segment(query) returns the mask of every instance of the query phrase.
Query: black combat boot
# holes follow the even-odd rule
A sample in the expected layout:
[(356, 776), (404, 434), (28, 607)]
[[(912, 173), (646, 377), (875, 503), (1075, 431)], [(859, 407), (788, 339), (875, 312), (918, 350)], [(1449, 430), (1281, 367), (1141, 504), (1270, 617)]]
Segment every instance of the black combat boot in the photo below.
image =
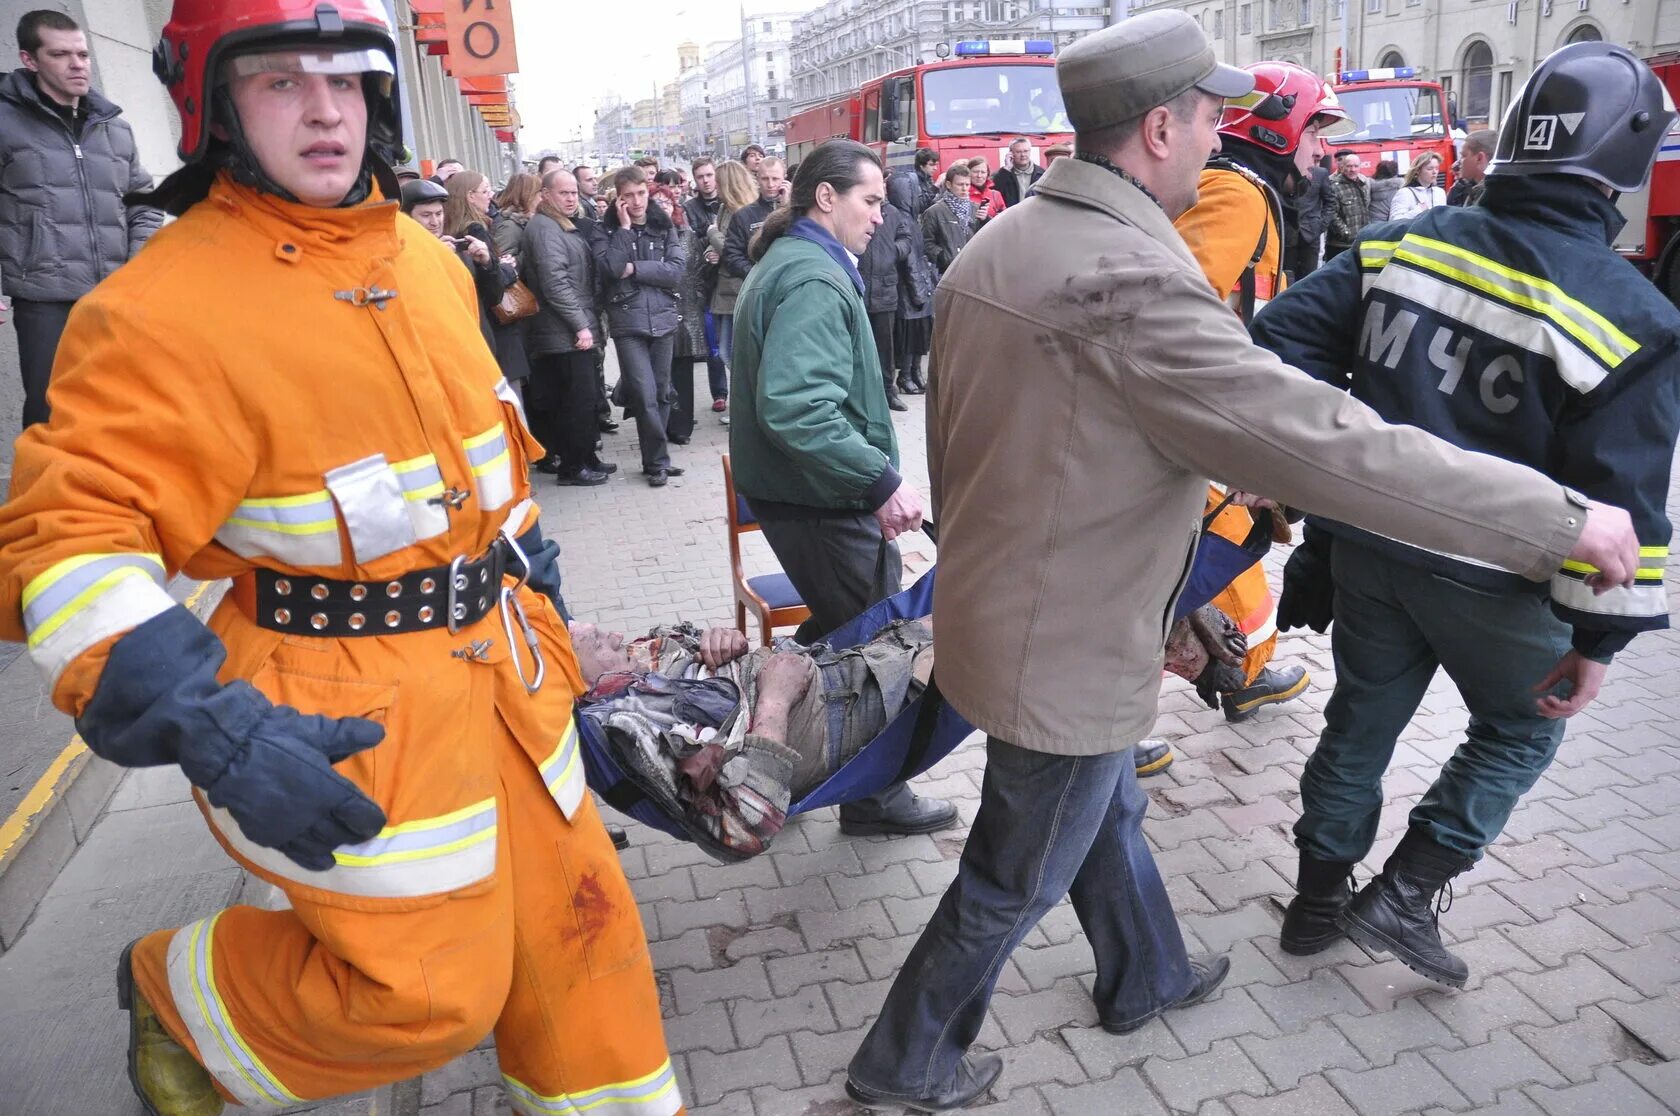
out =
[[(1439, 931), (1439, 912), (1451, 905), (1451, 879), (1471, 867), (1474, 860), (1438, 845), (1418, 829), (1409, 829), (1376, 878), (1359, 891), (1337, 922), (1359, 944), (1377, 952), (1390, 952), (1419, 974), (1450, 987), (1463, 988), (1468, 976), (1468, 966), (1443, 945)], [(1445, 899), (1438, 905), (1437, 898), (1445, 888)]]
[(1343, 937), (1345, 933), (1337, 923), (1353, 895), (1351, 876), (1353, 863), (1320, 860), (1303, 853), (1299, 857), (1296, 895), (1286, 909), (1280, 935), (1281, 948), (1292, 955), (1303, 956), (1318, 953)]
[(897, 385), (892, 377), (884, 377), (885, 390), (889, 408), (893, 411), (908, 411), (908, 406), (901, 400)]

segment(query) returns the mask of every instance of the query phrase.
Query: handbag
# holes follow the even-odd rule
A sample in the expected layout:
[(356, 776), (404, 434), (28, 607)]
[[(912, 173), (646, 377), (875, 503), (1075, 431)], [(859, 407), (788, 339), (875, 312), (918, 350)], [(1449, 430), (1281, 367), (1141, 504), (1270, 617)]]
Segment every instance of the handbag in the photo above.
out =
[(537, 298), (531, 290), (520, 280), (516, 280), (505, 289), (500, 300), (492, 309), (493, 316), (499, 324), (508, 325), (536, 314), (540, 308)]

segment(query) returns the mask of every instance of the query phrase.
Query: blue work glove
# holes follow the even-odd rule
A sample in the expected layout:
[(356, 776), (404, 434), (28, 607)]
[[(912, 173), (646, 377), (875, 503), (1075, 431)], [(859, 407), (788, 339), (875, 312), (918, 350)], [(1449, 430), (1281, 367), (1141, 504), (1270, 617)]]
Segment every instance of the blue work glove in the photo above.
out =
[(93, 752), (125, 767), (176, 763), (213, 804), (232, 815), (249, 841), (280, 851), (303, 868), (319, 871), (334, 867), (333, 850), (377, 836), (385, 824), (385, 813), (352, 782), (332, 770), (332, 765), (382, 741), (384, 727), (364, 719), (307, 715), (274, 704), (244, 680), (221, 685), (216, 676), (226, 653), (221, 641), (184, 608), (176, 607), (139, 625), (115, 642), (95, 693), (76, 725)]
[(560, 549), (556, 541), (543, 539), (539, 524), (534, 524), (527, 532), (516, 539), (516, 543), (524, 553), (530, 565), (530, 572), (526, 581), (532, 588), (550, 599), (564, 622), (569, 624), (572, 618), (561, 594), (561, 575), (559, 565)]

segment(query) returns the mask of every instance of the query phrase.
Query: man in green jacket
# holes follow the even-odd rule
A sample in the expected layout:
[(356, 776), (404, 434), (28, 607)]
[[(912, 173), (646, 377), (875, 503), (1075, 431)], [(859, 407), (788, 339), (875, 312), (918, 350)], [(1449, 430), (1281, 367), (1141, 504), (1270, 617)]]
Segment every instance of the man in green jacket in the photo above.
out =
[[(734, 477), (785, 572), (813, 615), (795, 634), (799, 642), (812, 643), (874, 603), (901, 591), (902, 565), (895, 538), (922, 525), (922, 497), (899, 476), (896, 440), (856, 263), (880, 221), (886, 186), (878, 156), (859, 143), (837, 140), (823, 144), (801, 163), (788, 204), (770, 216), (749, 251), (755, 263), (740, 291), (734, 315), (735, 392), (730, 444)], [(841, 831), (851, 834), (924, 833), (948, 827), (958, 819), (952, 803), (919, 798), (900, 782), (875, 797), (841, 806)]]

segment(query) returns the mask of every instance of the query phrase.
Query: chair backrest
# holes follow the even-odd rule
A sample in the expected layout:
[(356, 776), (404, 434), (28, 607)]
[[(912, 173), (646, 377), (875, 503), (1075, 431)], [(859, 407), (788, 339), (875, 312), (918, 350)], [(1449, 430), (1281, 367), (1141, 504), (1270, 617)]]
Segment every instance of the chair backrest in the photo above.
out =
[(728, 539), (732, 576), (737, 587), (745, 584), (745, 576), (741, 557), (740, 536), (743, 532), (761, 530), (745, 501), (735, 490), (729, 453), (723, 453), (721, 457), (725, 485), (728, 531)]

